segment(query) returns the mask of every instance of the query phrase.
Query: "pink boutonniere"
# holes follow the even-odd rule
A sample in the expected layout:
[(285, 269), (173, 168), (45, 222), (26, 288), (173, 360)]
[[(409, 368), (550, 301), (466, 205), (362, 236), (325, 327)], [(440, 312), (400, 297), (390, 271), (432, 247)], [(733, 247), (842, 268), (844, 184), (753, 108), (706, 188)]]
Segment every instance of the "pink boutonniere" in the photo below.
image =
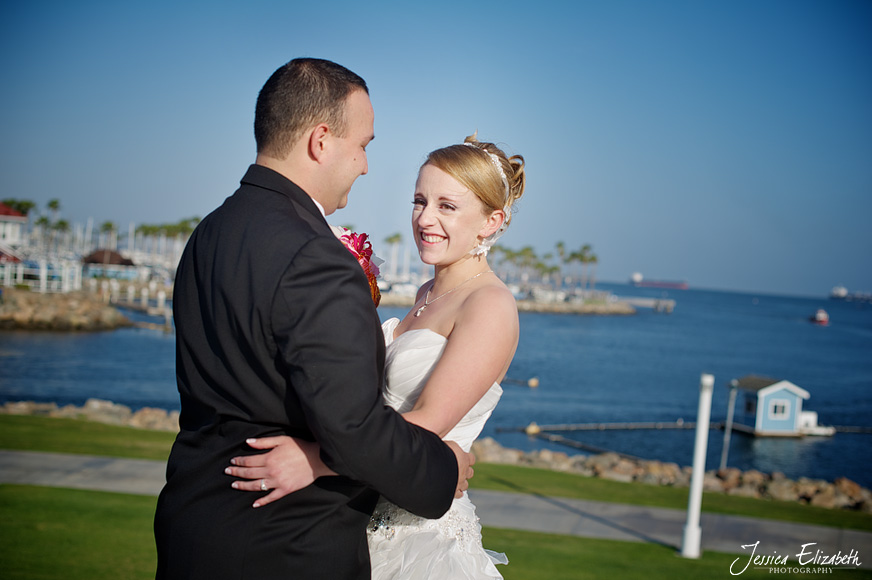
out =
[(340, 226), (330, 226), (334, 233), (343, 244), (355, 257), (363, 269), (369, 282), (371, 296), (374, 304), (378, 306), (381, 298), (379, 289), (377, 283), (377, 278), (379, 274), (379, 270), (378, 265), (383, 262), (374, 255), (371, 244), (366, 233), (359, 234)]

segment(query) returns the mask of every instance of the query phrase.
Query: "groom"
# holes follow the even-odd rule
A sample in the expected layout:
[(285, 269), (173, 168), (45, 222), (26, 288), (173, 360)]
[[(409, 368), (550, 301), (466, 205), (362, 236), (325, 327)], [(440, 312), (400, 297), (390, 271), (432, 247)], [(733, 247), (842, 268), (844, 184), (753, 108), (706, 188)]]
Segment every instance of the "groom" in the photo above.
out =
[[(383, 404), (379, 393), (384, 365), (384, 341), (364, 271), (331, 232), (324, 217), (345, 206), (353, 181), (367, 171), (366, 145), (373, 139), (373, 111), (364, 79), (337, 64), (318, 59), (296, 59), (277, 70), (260, 91), (255, 113), (256, 162), (247, 171), (238, 190), (199, 224), (187, 245), (177, 271), (173, 303), (177, 345), (177, 381), (181, 399), (180, 431), (168, 460), (167, 483), (160, 496), (155, 519), (159, 579), (366, 579), (370, 574), (365, 529), (379, 493), (400, 506), (425, 517), (438, 517), (448, 510), (457, 488), (465, 489), (470, 458), (455, 445), (443, 443), (435, 434), (410, 424)], [(231, 489), (232, 477), (220, 475), (233, 457), (250, 451), (244, 440), (283, 434), (319, 442), (325, 463), (341, 476), (319, 478), (313, 485), (262, 508), (252, 509), (250, 497)]]

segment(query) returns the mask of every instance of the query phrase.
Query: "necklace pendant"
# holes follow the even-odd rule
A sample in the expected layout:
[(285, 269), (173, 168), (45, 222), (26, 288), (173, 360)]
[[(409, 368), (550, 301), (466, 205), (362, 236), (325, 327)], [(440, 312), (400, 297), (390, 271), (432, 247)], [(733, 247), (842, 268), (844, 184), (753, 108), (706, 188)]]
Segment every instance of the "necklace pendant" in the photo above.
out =
[(423, 311), (427, 306), (426, 304), (418, 308), (414, 315), (415, 317), (419, 317)]

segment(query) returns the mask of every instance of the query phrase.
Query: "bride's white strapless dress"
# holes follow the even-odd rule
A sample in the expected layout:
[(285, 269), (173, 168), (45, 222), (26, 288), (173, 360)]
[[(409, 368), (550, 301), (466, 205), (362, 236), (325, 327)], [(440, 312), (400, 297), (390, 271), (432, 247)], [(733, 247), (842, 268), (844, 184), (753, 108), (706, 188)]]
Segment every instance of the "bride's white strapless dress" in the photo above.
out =
[[(463, 497), (454, 500), (450, 509), (442, 518), (434, 520), (418, 517), (381, 498), (367, 530), (373, 580), (444, 579), (458, 580), (503, 579), (493, 563), (508, 563), (504, 555), (485, 550), (482, 545), (481, 527), (474, 506), (464, 492)], [(385, 403), (401, 413), (411, 410), (448, 342), (446, 338), (428, 329), (408, 330), (395, 339), (392, 338), (400, 319), (391, 318), (382, 325), (387, 346), (384, 395)], [(455, 441), (468, 452), (500, 399), (503, 389), (495, 382), (482, 398), (443, 439)]]

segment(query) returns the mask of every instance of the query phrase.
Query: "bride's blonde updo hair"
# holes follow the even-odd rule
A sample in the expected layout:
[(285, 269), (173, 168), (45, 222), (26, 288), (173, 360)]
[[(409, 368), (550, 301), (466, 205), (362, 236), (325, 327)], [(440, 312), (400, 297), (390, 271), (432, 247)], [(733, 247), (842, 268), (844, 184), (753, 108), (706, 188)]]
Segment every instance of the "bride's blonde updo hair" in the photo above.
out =
[(453, 145), (438, 149), (429, 154), (424, 165), (430, 164), (450, 175), (474, 193), (485, 205), (485, 216), (496, 210), (506, 210), (506, 220), (500, 232), (510, 223), (512, 210), (515, 203), (524, 193), (525, 183), (524, 158), (520, 155), (508, 156), (498, 147), (492, 143), (478, 141), (477, 132), (465, 139), (463, 144)]

